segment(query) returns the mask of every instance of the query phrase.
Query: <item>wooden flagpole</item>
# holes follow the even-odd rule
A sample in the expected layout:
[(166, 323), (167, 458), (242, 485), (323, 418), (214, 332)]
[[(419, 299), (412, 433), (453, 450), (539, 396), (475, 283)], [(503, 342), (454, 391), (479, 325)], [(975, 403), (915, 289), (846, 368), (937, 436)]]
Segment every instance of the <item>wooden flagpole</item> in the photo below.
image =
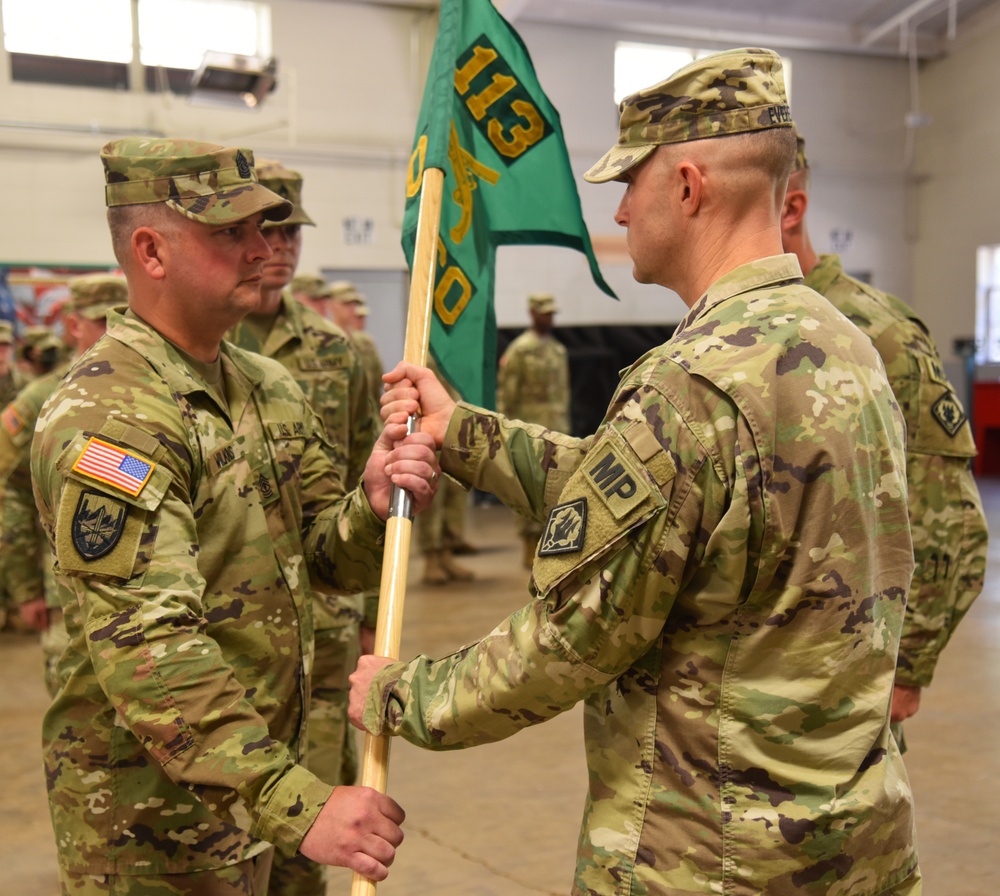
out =
[[(444, 185), (444, 173), (441, 169), (429, 168), (424, 170), (413, 259), (403, 360), (422, 366), (426, 365), (436, 269), (436, 259)], [(399, 655), (413, 515), (411, 496), (405, 491), (393, 488), (386, 530), (375, 645), (375, 655), (396, 659)], [(390, 737), (386, 735), (376, 737), (366, 732), (360, 784), (385, 793), (387, 785)], [(375, 896), (376, 883), (354, 872), (350, 896)], [(416, 426), (416, 418), (410, 418), (411, 432)]]

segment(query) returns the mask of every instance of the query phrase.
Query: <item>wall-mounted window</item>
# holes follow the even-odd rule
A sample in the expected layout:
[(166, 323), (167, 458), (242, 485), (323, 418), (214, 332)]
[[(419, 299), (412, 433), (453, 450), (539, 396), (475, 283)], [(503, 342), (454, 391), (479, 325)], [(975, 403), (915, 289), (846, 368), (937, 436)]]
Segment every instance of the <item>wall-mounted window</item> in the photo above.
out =
[[(128, 89), (131, 63), (137, 52), (147, 91), (169, 90), (183, 94), (190, 90), (191, 73), (199, 66), (207, 50), (266, 58), (272, 53), (270, 6), (248, 0), (45, 0), (2, 0), (4, 44), (11, 60), (12, 80), (67, 85)], [(138, 33), (138, 47), (134, 46), (135, 29)], [(133, 16), (139, 27), (133, 29)]]
[[(710, 55), (718, 51), (706, 49), (630, 42), (617, 42), (615, 50), (614, 73), (614, 100), (617, 105), (626, 96), (666, 79), (670, 74), (698, 58)], [(791, 62), (782, 56), (786, 91), (791, 103)]]
[(1000, 246), (996, 245), (981, 246), (977, 251), (977, 295), (976, 318), (976, 361), (981, 364), (1000, 364)]

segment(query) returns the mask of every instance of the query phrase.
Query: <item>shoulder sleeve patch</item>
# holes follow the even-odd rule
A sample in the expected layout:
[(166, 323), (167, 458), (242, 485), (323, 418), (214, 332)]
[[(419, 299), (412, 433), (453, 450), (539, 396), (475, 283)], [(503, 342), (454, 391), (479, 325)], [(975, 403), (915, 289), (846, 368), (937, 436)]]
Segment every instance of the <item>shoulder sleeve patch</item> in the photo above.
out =
[(934, 418), (950, 437), (954, 437), (960, 430), (967, 420), (964, 410), (954, 394), (949, 391), (941, 395), (932, 405), (931, 412)]
[(582, 550), (585, 540), (588, 499), (584, 497), (552, 507), (544, 532), (539, 541), (538, 554), (542, 557), (578, 552)]
[(90, 437), (83, 450), (72, 466), (73, 471), (83, 476), (116, 488), (134, 497), (139, 495), (155, 469), (156, 464), (132, 452), (95, 437)]
[(86, 561), (96, 560), (111, 552), (118, 543), (124, 531), (129, 509), (127, 504), (105, 494), (84, 488), (80, 493), (71, 524), (71, 537), (73, 545), (80, 557)]
[(0, 415), (0, 423), (8, 434), (12, 437), (17, 436), (24, 428), (24, 422), (18, 414), (16, 408), (12, 405), (8, 405)]

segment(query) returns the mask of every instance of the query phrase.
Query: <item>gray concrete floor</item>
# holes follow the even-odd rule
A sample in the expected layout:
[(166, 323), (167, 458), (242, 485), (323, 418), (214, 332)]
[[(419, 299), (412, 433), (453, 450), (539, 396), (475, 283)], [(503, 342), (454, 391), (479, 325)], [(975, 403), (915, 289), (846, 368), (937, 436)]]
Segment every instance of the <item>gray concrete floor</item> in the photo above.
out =
[[(572, 877), (576, 837), (586, 784), (581, 729), (580, 708), (501, 743), (465, 751), (437, 754), (421, 751), (399, 740), (392, 745), (388, 791), (407, 809), (406, 838), (387, 881), (377, 887), (381, 896), (523, 896), (567, 894)], [(947, 649), (918, 715), (907, 724), (907, 765), (917, 802), (921, 862), (928, 896), (977, 896), (993, 890), (992, 860), (1000, 821), (1000, 805), (989, 797), (1000, 770), (1000, 534), (991, 546), (987, 587)], [(0, 892), (26, 896), (55, 896), (58, 891), (38, 748), (40, 720), (46, 703), (37, 645), (31, 636), (1, 634), (0, 647)], [(501, 507), (471, 507), (467, 535), (482, 551), (460, 560), (476, 572), (475, 583), (429, 588), (420, 583), (421, 563), (412, 560), (401, 653), (405, 658), (420, 652), (441, 656), (484, 634), (524, 601), (526, 579), (511, 518)], [(1000, 532), (1000, 479), (985, 479), (980, 483), (995, 534)], [(350, 875), (334, 870), (328, 893), (347, 895), (350, 890)]]

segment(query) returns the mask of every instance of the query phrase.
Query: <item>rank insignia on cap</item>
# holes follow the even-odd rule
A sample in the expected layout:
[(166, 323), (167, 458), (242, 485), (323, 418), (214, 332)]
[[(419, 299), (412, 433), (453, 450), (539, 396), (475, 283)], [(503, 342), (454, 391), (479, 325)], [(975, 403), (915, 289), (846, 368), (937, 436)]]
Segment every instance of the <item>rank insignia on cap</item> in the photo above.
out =
[(81, 494), (71, 524), (73, 544), (77, 552), (84, 560), (91, 561), (106, 555), (115, 547), (121, 538), (128, 513), (128, 507), (124, 502), (95, 491), (84, 489)]
[(558, 505), (551, 510), (545, 529), (539, 543), (539, 557), (578, 552), (583, 548), (586, 530), (587, 508), (587, 498), (582, 498)]
[(73, 471), (95, 480), (112, 486), (133, 496), (139, 495), (157, 465), (126, 450), (91, 436), (86, 446), (72, 467)]
[(932, 405), (932, 415), (942, 427), (950, 436), (954, 437), (965, 423), (967, 419), (963, 409), (955, 396), (952, 392), (946, 392)]
[(0, 414), (0, 423), (10, 436), (16, 436), (24, 427), (24, 423), (13, 406), (9, 405)]
[(235, 159), (240, 177), (244, 179), (248, 179), (252, 177), (252, 169), (248, 160), (242, 150), (238, 150)]

